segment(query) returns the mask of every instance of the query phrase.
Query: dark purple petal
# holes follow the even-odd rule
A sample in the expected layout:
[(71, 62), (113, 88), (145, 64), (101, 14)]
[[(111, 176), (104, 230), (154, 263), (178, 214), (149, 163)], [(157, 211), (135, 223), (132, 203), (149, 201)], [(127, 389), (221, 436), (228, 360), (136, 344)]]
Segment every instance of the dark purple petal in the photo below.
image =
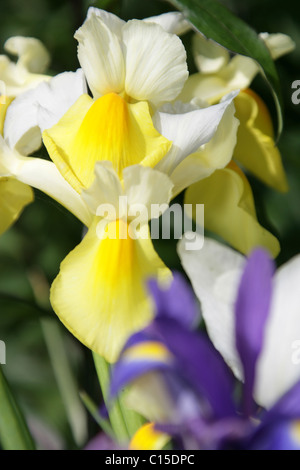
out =
[(200, 316), (199, 308), (193, 291), (190, 286), (181, 274), (175, 272), (173, 275), (173, 281), (168, 289), (161, 289), (156, 280), (150, 280), (148, 283), (148, 289), (155, 302), (156, 308), (156, 313), (157, 317), (169, 317), (176, 320), (187, 328), (192, 329), (194, 328), (199, 320)]
[(265, 426), (258, 431), (251, 440), (247, 447), (248, 450), (300, 450), (300, 435), (299, 422), (284, 420), (286, 421), (280, 421), (276, 423), (270, 424), (269, 426)]
[(164, 318), (156, 319), (156, 322), (159, 327), (162, 342), (174, 356), (178, 376), (183, 378), (189, 385), (194, 392), (206, 399), (210, 405), (211, 418), (220, 418), (235, 415), (235, 408), (233, 402), (233, 391), (234, 381), (231, 373), (220, 355), (213, 346), (206, 336), (186, 330), (178, 323)]
[(255, 369), (257, 360), (262, 348), (266, 321), (269, 313), (272, 289), (272, 278), (274, 271), (274, 264), (267, 252), (261, 249), (256, 249), (249, 258), (243, 274), (239, 289), (235, 307), (236, 319), (236, 346), (240, 356), (243, 365), (245, 382), (244, 393), (244, 410), (246, 415), (250, 415), (252, 411), (253, 401), (252, 397), (255, 377)]
[(261, 420), (261, 423), (254, 434), (248, 446), (251, 449), (264, 449), (291, 450), (300, 449), (300, 434), (299, 423), (298, 426), (298, 431), (296, 431), (296, 424), (300, 419), (300, 380), (267, 412), (264, 413)]
[(177, 425), (167, 424), (156, 424), (155, 428), (159, 431), (169, 434), (182, 442), (184, 450), (207, 450), (212, 449), (216, 450), (221, 449), (232, 449), (239, 448), (239, 444), (244, 441), (251, 431), (251, 426), (248, 421), (244, 421), (238, 417), (220, 420), (211, 423), (209, 422), (205, 422), (200, 416)]
[(264, 415), (263, 422), (265, 424), (276, 421), (281, 420), (293, 420), (300, 419), (300, 381), (299, 381), (287, 392), (286, 392), (280, 400)]

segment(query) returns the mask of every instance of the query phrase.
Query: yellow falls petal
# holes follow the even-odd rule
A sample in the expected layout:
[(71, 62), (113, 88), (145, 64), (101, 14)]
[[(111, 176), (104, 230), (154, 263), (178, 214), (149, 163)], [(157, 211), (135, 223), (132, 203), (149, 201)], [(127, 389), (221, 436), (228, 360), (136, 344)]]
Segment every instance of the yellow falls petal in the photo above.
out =
[(132, 439), (129, 446), (129, 450), (160, 450), (164, 448), (166, 444), (171, 440), (170, 436), (154, 429), (154, 423), (147, 423), (140, 428), (135, 434)]
[(5, 231), (17, 220), (25, 206), (32, 202), (34, 197), (32, 189), (29, 186), (10, 178), (0, 178), (0, 235)]
[(9, 97), (2, 95), (0, 97), (0, 135), (3, 135), (4, 123), (7, 109), (9, 105), (10, 105), (14, 98), (13, 97)]
[(121, 176), (123, 169), (131, 165), (138, 164), (153, 167), (158, 163), (169, 150), (172, 144), (157, 132), (153, 125), (148, 104), (146, 102), (128, 103), (121, 97), (114, 93), (109, 93), (94, 101), (84, 94), (55, 126), (44, 132), (43, 137), (50, 156), (63, 175), (78, 192), (92, 184), (94, 177), (94, 170), (96, 161), (111, 161), (117, 173)]
[(146, 290), (145, 282), (150, 277), (155, 277), (161, 279), (169, 279), (170, 273), (154, 250), (150, 238), (143, 240), (133, 240), (128, 236), (123, 239), (118, 236), (120, 227), (123, 237), (129, 227), (123, 222), (110, 222), (108, 229), (116, 230), (116, 239), (107, 238), (99, 239), (96, 232), (99, 219), (96, 218), (85, 238), (66, 258), (61, 265), (60, 273), (52, 285), (51, 294), (51, 302), (54, 310), (65, 325), (81, 342), (110, 362), (115, 362), (123, 346), (129, 335), (145, 326), (151, 320), (153, 313), (153, 306)]
[(204, 204), (204, 212), (205, 228), (214, 232), (220, 236), (235, 248), (243, 253), (248, 254), (257, 246), (262, 246), (269, 250), (274, 257), (278, 255), (280, 248), (278, 240), (269, 232), (260, 225), (256, 217), (253, 195), (249, 182), (241, 170), (232, 161), (226, 168), (215, 171), (210, 177), (193, 185), (186, 191), (185, 198), (185, 204)]
[(266, 106), (259, 96), (248, 88), (247, 90), (243, 91), (235, 98), (236, 116), (240, 121), (237, 137), (237, 144), (234, 151), (234, 156), (243, 166), (268, 185), (279, 191), (284, 192), (288, 190), (288, 186), (286, 177), (282, 162), (280, 153), (274, 141), (274, 135), (272, 121), (270, 114)]

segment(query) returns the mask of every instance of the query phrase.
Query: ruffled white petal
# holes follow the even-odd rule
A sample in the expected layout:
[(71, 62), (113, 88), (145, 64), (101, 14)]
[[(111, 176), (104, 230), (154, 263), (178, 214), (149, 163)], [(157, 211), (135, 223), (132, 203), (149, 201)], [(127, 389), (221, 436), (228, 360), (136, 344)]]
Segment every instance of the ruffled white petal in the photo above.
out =
[(260, 36), (264, 41), (270, 52), (273, 59), (275, 60), (291, 52), (295, 49), (295, 42), (287, 35), (280, 33), (272, 34), (266, 33), (260, 33)]
[(225, 111), (216, 132), (210, 141), (194, 153), (183, 160), (175, 169), (171, 174), (170, 177), (174, 185), (173, 196), (175, 196), (192, 184), (197, 182), (211, 175), (217, 169), (223, 168), (231, 161), (237, 138), (237, 130), (239, 125), (239, 121), (235, 116), (235, 109), (234, 102), (231, 102)]
[(181, 114), (176, 114), (176, 107), (173, 111), (173, 113), (157, 112), (153, 119), (156, 129), (169, 140), (173, 142), (172, 148), (159, 164), (157, 165), (157, 169), (170, 175), (175, 169), (187, 156), (192, 154), (197, 151), (200, 147), (208, 142), (213, 137), (228, 106), (230, 105), (238, 92), (234, 92), (223, 98), (221, 103), (201, 109), (194, 109), (190, 112), (186, 112), (186, 104), (183, 108), (184, 112)]
[(95, 179), (91, 186), (87, 190), (83, 190), (81, 194), (82, 198), (94, 214), (97, 214), (99, 206), (102, 204), (111, 204), (117, 210), (119, 203), (119, 197), (123, 195), (123, 189), (119, 178), (111, 162), (106, 161), (104, 162), (96, 162), (95, 167)]
[(214, 345), (232, 369), (238, 378), (242, 378), (242, 369), (237, 351), (235, 346), (234, 327), (235, 329), (234, 316), (234, 307), (240, 279), (242, 274), (245, 263), (245, 257), (231, 249), (215, 241), (205, 238), (203, 248), (198, 251), (189, 251), (186, 247), (188, 242), (187, 233), (178, 244), (178, 252), (183, 266), (192, 283), (195, 292), (201, 303), (202, 312), (209, 335)]
[(78, 40), (79, 44), (78, 49), (78, 58), (95, 99), (105, 94), (112, 92), (120, 93), (124, 90), (125, 72), (124, 60), (120, 41), (118, 35), (114, 33), (102, 19), (102, 18), (93, 12), (91, 12), (90, 16), (76, 33), (74, 37)]
[(127, 23), (123, 30), (123, 40), (125, 47), (125, 55), (126, 71), (125, 90), (127, 95), (137, 100), (148, 100), (157, 106), (165, 102), (174, 100), (181, 91), (188, 75), (185, 50), (181, 41), (176, 35), (172, 35), (164, 31), (160, 25), (133, 20)]
[(280, 268), (276, 273), (274, 279), (274, 287), (272, 301), (271, 310), (268, 320), (263, 351), (258, 363), (256, 380), (255, 395), (258, 403), (268, 408), (273, 404), (298, 381), (300, 380), (300, 292), (299, 288), (300, 282), (300, 256), (298, 255)]
[(9, 146), (17, 149), (20, 154), (27, 155), (32, 153), (41, 146), (41, 132), (57, 123), (60, 119), (82, 94), (86, 93), (87, 88), (82, 70), (80, 69), (76, 72), (66, 72), (58, 75), (47, 82), (42, 83), (35, 88), (22, 94), (14, 100), (7, 110), (4, 128), (4, 136)]
[(202, 34), (197, 34), (193, 36), (193, 49), (194, 59), (198, 69), (202, 73), (207, 74), (216, 73), (229, 63), (230, 57), (228, 50), (215, 42), (206, 38)]
[(16, 36), (8, 39), (4, 45), (4, 49), (11, 54), (18, 56), (18, 65), (21, 65), (25, 68), (30, 72), (35, 73), (44, 73), (49, 65), (50, 61), (50, 56), (47, 50), (40, 40), (35, 38)]
[[(141, 165), (131, 165), (123, 170), (123, 186), (117, 174), (110, 162), (97, 162), (95, 166), (95, 180), (89, 189), (82, 191), (81, 196), (93, 213), (99, 215), (98, 211), (101, 205), (111, 205), (115, 210), (116, 218), (125, 216), (130, 218), (130, 213), (132, 209), (138, 211), (138, 206), (143, 208), (143, 214), (148, 214), (144, 221), (147, 222), (151, 217), (151, 208), (152, 204), (168, 204), (171, 198), (173, 185), (170, 179), (164, 174), (149, 167), (145, 167)], [(120, 197), (126, 197), (125, 206), (120, 205)]]
[(230, 60), (228, 64), (223, 67), (216, 73), (197, 73), (190, 76), (179, 98), (183, 101), (190, 101), (193, 97), (197, 96), (211, 103), (217, 102), (225, 95), (234, 90), (248, 88), (256, 75), (259, 71), (259, 68), (256, 62), (248, 57), (237, 55)]
[(149, 221), (151, 217), (151, 209), (152, 205), (169, 204), (172, 194), (173, 185), (168, 176), (161, 172), (148, 167), (144, 167), (140, 165), (133, 165), (135, 166), (128, 167), (123, 170), (123, 179), (125, 192), (128, 198), (128, 204), (129, 208), (135, 205), (142, 205), (147, 211)]
[(34, 99), (35, 93), (35, 89), (23, 93), (13, 101), (11, 105), (8, 107), (4, 124), (4, 132), (3, 130), (4, 137), (9, 147), (13, 149), (14, 147), (21, 155), (27, 155), (34, 152), (40, 148), (42, 143), (41, 132), (38, 125), (37, 116), (37, 104)]
[(38, 102), (38, 124), (42, 132), (45, 130), (50, 128), (56, 124), (78, 99), (83, 94), (87, 93), (87, 87), (84, 75), (82, 69), (79, 69), (75, 72), (64, 72), (51, 79), (48, 83), (41, 84), (36, 90), (36, 98)]
[(10, 97), (15, 97), (26, 91), (35, 87), (40, 83), (46, 81), (50, 80), (50, 76), (32, 73), (28, 71), (28, 69), (21, 64), (10, 61), (8, 57), (4, 55), (0, 55), (0, 94), (4, 94)]
[(169, 12), (160, 15), (149, 17), (142, 21), (149, 23), (154, 23), (160, 25), (166, 32), (178, 35), (182, 35), (191, 29), (191, 25), (184, 17), (181, 12)]

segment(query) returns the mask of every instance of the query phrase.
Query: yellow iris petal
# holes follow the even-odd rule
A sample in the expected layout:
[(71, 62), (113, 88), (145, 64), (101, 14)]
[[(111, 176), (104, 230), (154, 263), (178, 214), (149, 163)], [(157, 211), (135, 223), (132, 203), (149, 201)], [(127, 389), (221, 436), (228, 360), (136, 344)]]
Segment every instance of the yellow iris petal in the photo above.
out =
[(298, 419), (296, 422), (296, 420), (292, 423), (292, 427), (291, 431), (292, 436), (296, 442), (300, 444), (300, 422)]
[(261, 226), (257, 220), (252, 191), (249, 182), (237, 165), (232, 162), (225, 168), (215, 171), (211, 176), (193, 185), (186, 191), (185, 200), (185, 204), (204, 204), (205, 220), (205, 228), (214, 232), (220, 236), (235, 248), (243, 253), (248, 254), (254, 247), (261, 246), (267, 248), (274, 257), (278, 255), (280, 248), (278, 240), (269, 232)]
[(7, 230), (18, 218), (26, 205), (33, 201), (33, 193), (32, 189), (28, 186), (15, 180), (7, 178), (0, 178), (0, 234)]
[(236, 115), (240, 122), (237, 135), (237, 144), (234, 151), (234, 157), (240, 162), (257, 177), (270, 186), (280, 191), (284, 192), (288, 190), (288, 185), (279, 150), (275, 145), (272, 122), (270, 114), (266, 106), (259, 96), (249, 89), (239, 93), (235, 99)]
[(10, 105), (14, 98), (13, 97), (9, 97), (2, 95), (0, 97), (0, 135), (3, 135), (3, 131), (5, 118), (7, 109), (9, 105)]
[(153, 125), (149, 109), (149, 105), (145, 102), (130, 104), (115, 93), (109, 93), (94, 101), (86, 95), (81, 96), (75, 104), (55, 126), (44, 132), (43, 136), (45, 144), (52, 159), (63, 175), (78, 192), (90, 186), (94, 178), (94, 169), (96, 161), (111, 161), (120, 177), (124, 168), (131, 165), (140, 164), (153, 167), (158, 163), (169, 150), (172, 144), (157, 132)]
[(105, 238), (99, 239), (96, 232), (97, 224), (99, 220), (96, 218), (84, 240), (67, 257), (62, 263), (60, 273), (54, 282), (51, 291), (51, 302), (54, 310), (65, 325), (80, 341), (110, 362), (116, 361), (123, 345), (129, 335), (145, 326), (151, 320), (153, 313), (153, 306), (147, 293), (145, 283), (148, 277), (169, 278), (170, 274), (154, 250), (150, 238), (145, 240), (134, 240), (128, 237), (123, 239), (118, 237), (120, 225), (124, 234), (128, 228), (126, 222), (111, 222), (107, 228), (117, 232), (117, 239)]
[(135, 434), (132, 439), (130, 443), (129, 450), (160, 450), (164, 448), (166, 444), (171, 440), (170, 436), (164, 433), (154, 430), (154, 423), (148, 423), (141, 427)]
[(123, 358), (127, 360), (150, 360), (154, 361), (155, 360), (163, 362), (167, 362), (171, 359), (171, 355), (164, 345), (158, 342), (151, 341), (145, 342), (141, 344), (134, 345), (123, 354)]

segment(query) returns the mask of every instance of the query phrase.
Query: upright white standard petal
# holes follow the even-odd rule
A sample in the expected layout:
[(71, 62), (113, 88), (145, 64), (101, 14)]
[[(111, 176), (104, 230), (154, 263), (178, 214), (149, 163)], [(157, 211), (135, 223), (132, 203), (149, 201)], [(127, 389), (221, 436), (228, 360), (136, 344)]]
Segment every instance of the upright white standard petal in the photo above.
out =
[(183, 45), (181, 41), (176, 35), (172, 35), (164, 31), (160, 25), (136, 20), (132, 20), (127, 23), (123, 30), (123, 40), (125, 48), (125, 59), (126, 69), (125, 90), (127, 95), (137, 100), (148, 100), (156, 106), (158, 106), (165, 102), (172, 101), (179, 95), (188, 76), (186, 60), (186, 53)]
[(299, 288), (300, 282), (300, 254), (281, 267), (276, 273), (274, 279), (274, 285), (271, 309), (266, 329), (265, 339), (262, 353), (258, 362), (255, 391), (255, 395), (259, 403), (268, 408), (271, 406), (300, 379), (300, 292)]
[(121, 93), (124, 89), (125, 75), (125, 67), (122, 49), (119, 37), (109, 27), (102, 19), (102, 18), (92, 11), (89, 16), (81, 27), (77, 31), (74, 37), (79, 41), (78, 52), (78, 58), (86, 77), (91, 90), (95, 99), (109, 92)]
[(60, 119), (82, 94), (86, 93), (87, 89), (85, 79), (82, 70), (78, 68), (77, 72), (65, 72), (54, 77), (48, 82), (42, 83), (35, 88), (19, 95), (12, 103), (7, 110), (4, 127), (4, 136), (7, 143), (11, 148), (16, 148), (17, 151), (23, 155), (27, 155), (39, 149), (41, 145), (41, 133), (46, 129), (51, 127), (57, 123)]
[(93, 7), (89, 7), (87, 16), (88, 20), (90, 17), (95, 16), (99, 17), (106, 25), (109, 29), (121, 39), (122, 31), (123, 26), (127, 23), (112, 13), (108, 12), (104, 10)]
[(273, 59), (275, 60), (291, 52), (295, 49), (295, 42), (287, 35), (280, 33), (272, 34), (266, 33), (260, 33), (260, 36), (264, 41), (270, 52)]
[[(216, 132), (226, 110), (236, 96), (238, 92), (232, 92), (222, 100), (222, 102), (216, 105), (196, 109), (193, 104), (189, 111), (186, 104), (176, 104), (175, 107), (168, 107), (168, 112), (158, 112), (154, 115), (153, 120), (156, 129), (169, 140), (174, 142), (169, 152), (157, 166), (157, 169), (171, 175), (178, 165), (188, 156), (196, 152), (203, 145), (210, 141)], [(179, 115), (178, 111), (182, 110)]]
[(187, 249), (189, 241), (189, 235), (188, 232), (178, 244), (178, 253), (184, 268), (191, 281), (195, 292), (201, 304), (202, 314), (210, 337), (216, 348), (222, 355), (225, 360), (239, 379), (243, 377), (242, 369), (238, 353), (235, 347), (234, 328), (235, 330), (234, 313), (234, 305), (236, 298), (240, 280), (246, 260), (245, 257), (231, 249), (213, 240), (205, 238), (203, 248), (198, 251), (190, 251)]
[(154, 23), (160, 25), (166, 32), (174, 34), (179, 35), (179, 36), (187, 32), (191, 29), (191, 25), (184, 17), (182, 13), (178, 12), (169, 12), (163, 14), (146, 18), (142, 21), (149, 23)]
[(8, 52), (13, 55), (18, 56), (18, 65), (22, 66), (30, 72), (33, 73), (44, 73), (49, 65), (50, 61), (50, 56), (47, 50), (40, 40), (34, 38), (28, 37), (16, 36), (8, 39), (4, 45), (4, 49)]

